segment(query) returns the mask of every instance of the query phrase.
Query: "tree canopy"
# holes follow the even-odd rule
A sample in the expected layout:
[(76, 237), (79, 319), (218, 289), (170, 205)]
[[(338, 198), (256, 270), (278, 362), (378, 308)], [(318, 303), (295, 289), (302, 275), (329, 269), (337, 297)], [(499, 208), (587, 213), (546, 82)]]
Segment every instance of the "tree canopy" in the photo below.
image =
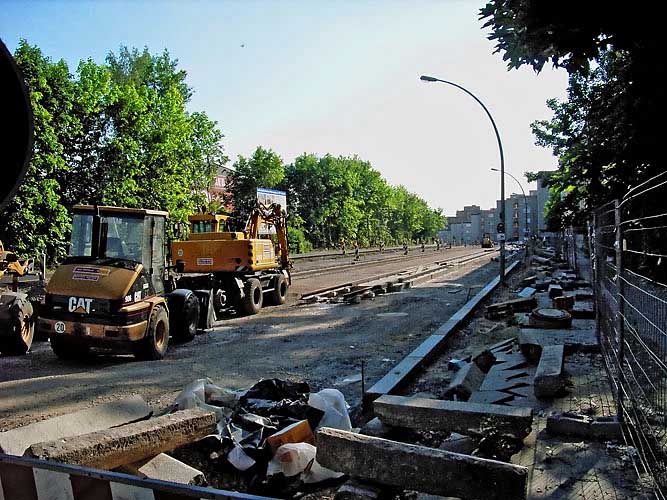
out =
[(98, 64), (89, 59), (81, 61), (73, 75), (63, 60), (54, 62), (37, 48), (22, 40), (14, 56), (26, 80), (35, 117), (35, 147), (28, 174), (14, 199), (0, 215), (0, 224), (6, 244), (21, 254), (32, 255), (45, 252), (53, 259), (65, 255), (70, 224), (68, 211), (76, 203), (92, 203), (168, 210), (174, 219), (183, 220), (202, 203), (218, 167), (227, 161), (221, 144), (222, 134), (215, 123), (202, 112), (189, 113), (185, 107), (193, 92), (186, 83), (186, 74), (167, 51), (155, 56), (147, 50), (121, 48), (118, 53), (110, 52), (104, 64)]
[(550, 180), (552, 196), (548, 208), (548, 218), (552, 228), (565, 224), (581, 224), (586, 212), (581, 208), (592, 208), (623, 194), (629, 186), (638, 184), (661, 171), (657, 124), (661, 122), (665, 99), (665, 61), (658, 40), (659, 15), (648, 15), (640, 9), (617, 9), (600, 0), (588, 2), (540, 2), (528, 0), (492, 0), (480, 12), (480, 16), (491, 29), (490, 38), (496, 42), (496, 51), (502, 53), (510, 69), (527, 64), (538, 72), (549, 62), (570, 72), (567, 101), (548, 100), (548, 105), (555, 115), (551, 120), (535, 122), (532, 126), (538, 145), (552, 148), (559, 161), (559, 170)]
[[(206, 192), (218, 170), (228, 162), (222, 146), (223, 134), (205, 112), (190, 112), (185, 108), (192, 95), (185, 73), (166, 50), (159, 54), (123, 47), (109, 54), (101, 65), (90, 59), (82, 60), (73, 72), (63, 60), (53, 61), (38, 48), (22, 40), (14, 55), (27, 83), (35, 119), (35, 147), (29, 170), (13, 201), (0, 214), (0, 237), (8, 247), (23, 255), (47, 254), (52, 262), (65, 256), (70, 229), (70, 209), (76, 204), (99, 204), (167, 210), (173, 220), (182, 221), (206, 204)], [(279, 188), (288, 191), (289, 231), (294, 251), (337, 245), (342, 240), (364, 244), (432, 238), (445, 223), (440, 211), (430, 209), (425, 201), (401, 187), (390, 187), (377, 171), (357, 157), (344, 157), (303, 155), (287, 166), (275, 152), (259, 146), (250, 157), (239, 156), (230, 177), (229, 197), (241, 222), (255, 204), (257, 187)]]
[(285, 165), (276, 153), (259, 146), (250, 158), (239, 157), (230, 176), (230, 201), (238, 214), (247, 214), (255, 201), (255, 191), (257, 187), (277, 188), (287, 192), (290, 239), (293, 251), (304, 251), (314, 247), (334, 247), (344, 241), (349, 245), (356, 241), (361, 245), (432, 239), (437, 236), (437, 231), (444, 227), (445, 221), (440, 210), (432, 210), (425, 201), (402, 186), (396, 187), (390, 186), (368, 162), (356, 157), (304, 154), (296, 158), (293, 163)]

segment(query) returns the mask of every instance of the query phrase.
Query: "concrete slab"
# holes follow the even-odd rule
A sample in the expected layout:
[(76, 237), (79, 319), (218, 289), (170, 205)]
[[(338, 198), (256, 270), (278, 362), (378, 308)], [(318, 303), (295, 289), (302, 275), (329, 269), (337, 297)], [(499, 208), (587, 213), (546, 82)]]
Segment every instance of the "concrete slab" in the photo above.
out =
[(549, 345), (542, 348), (540, 359), (534, 379), (534, 393), (537, 398), (547, 398), (554, 397), (562, 391), (565, 385), (565, 378), (563, 373), (564, 359), (564, 345)]
[(390, 394), (396, 391), (403, 385), (407, 383), (412, 374), (416, 373), (421, 367), (424, 358), (420, 356), (408, 356), (396, 365), (396, 366), (377, 382), (364, 394), (364, 401), (371, 401), (385, 394)]
[(409, 354), (409, 356), (425, 358), (429, 358), (438, 354), (440, 348), (444, 347), (446, 336), (442, 335), (431, 335), (414, 350)]
[(456, 372), (456, 375), (444, 393), (445, 397), (450, 398), (456, 397), (459, 400), (467, 400), (473, 392), (479, 388), (485, 378), (485, 375), (476, 364), (471, 362), (466, 365)]
[(216, 413), (198, 409), (189, 409), (151, 419), (96, 432), (73, 437), (38, 443), (31, 445), (26, 452), (25, 456), (101, 469), (110, 470), (131, 463), (137, 462), (201, 439), (217, 430)]
[(521, 369), (517, 370), (504, 370), (502, 364), (498, 365), (494, 365), (485, 378), (479, 389), (481, 391), (505, 391), (517, 387), (529, 386), (531, 383), (530, 375), (529, 371)]
[(511, 408), (498, 405), (430, 399), (426, 398), (413, 398), (386, 395), (374, 401), (374, 412), (384, 423), (392, 426), (426, 430), (448, 430), (466, 434), (490, 424), (514, 434), (522, 438), (529, 433), (532, 420), (532, 410), (528, 408)]
[(141, 396), (136, 395), (121, 400), (100, 404), (90, 408), (41, 421), (18, 428), (0, 433), (0, 449), (3, 453), (21, 456), (29, 446), (35, 443), (95, 432), (147, 418), (153, 413), (151, 409)]
[(145, 478), (167, 481), (190, 485), (203, 486), (207, 484), (204, 474), (200, 471), (164, 453), (155, 456), (155, 457), (131, 464), (120, 467), (117, 471), (136, 475)]
[(323, 428), (318, 432), (317, 460), (322, 466), (367, 480), (403, 488), (407, 486), (411, 489), (427, 493), (459, 497), (474, 500), (522, 499), (526, 497), (527, 469), (519, 466), (431, 448), (370, 437), (329, 428)]
[(512, 401), (516, 397), (513, 395), (505, 392), (495, 391), (478, 391), (473, 393), (468, 401), (470, 403), (486, 404), (503, 405)]
[(597, 339), (594, 330), (566, 329), (568, 330), (544, 329), (522, 328), (520, 334), (519, 341), (523, 354), (530, 360), (535, 362), (539, 361), (539, 357), (544, 346), (564, 344), (564, 351), (566, 355), (576, 352), (599, 352), (600, 347)]
[(619, 440), (622, 436), (621, 425), (616, 416), (602, 417), (592, 417), (566, 412), (552, 415), (547, 418), (546, 428), (548, 432), (555, 434), (560, 434), (592, 439), (607, 440)]

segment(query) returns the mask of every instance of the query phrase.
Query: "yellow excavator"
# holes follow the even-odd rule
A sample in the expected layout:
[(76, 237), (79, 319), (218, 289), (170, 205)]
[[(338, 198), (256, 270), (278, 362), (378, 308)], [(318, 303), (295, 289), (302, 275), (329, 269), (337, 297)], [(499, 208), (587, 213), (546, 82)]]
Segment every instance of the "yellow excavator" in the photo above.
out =
[[(245, 232), (219, 231), (224, 228), (225, 216), (197, 215), (190, 218), (191, 231), (189, 240), (172, 243), (172, 259), (176, 258), (176, 266), (170, 266), (166, 233), (168, 213), (164, 211), (102, 206), (74, 206), (70, 254), (55, 271), (48, 284), (37, 322), (37, 332), (49, 337), (53, 351), (60, 358), (79, 358), (94, 349), (116, 354), (129, 352), (141, 359), (162, 359), (171, 340), (190, 341), (199, 329), (211, 327), (217, 310), (232, 307), (246, 313), (255, 313), (261, 308), (264, 293), (275, 303), (284, 303), (290, 276), (284, 211), (278, 206), (260, 207), (255, 210)], [(272, 240), (256, 238), (261, 222), (275, 225), (281, 257), (277, 260)]]
[[(177, 287), (212, 290), (212, 299), (216, 313), (230, 308), (246, 314), (256, 314), (265, 303), (277, 305), (284, 304), (291, 281), (285, 210), (278, 204), (265, 205), (258, 203), (249, 218), (243, 231), (230, 231), (227, 226), (228, 216), (212, 214), (197, 214), (189, 217), (189, 237), (183, 241), (173, 241), (171, 251), (177, 272), (182, 274), (177, 281)], [(261, 226), (275, 228), (276, 242), (269, 238), (260, 238)]]

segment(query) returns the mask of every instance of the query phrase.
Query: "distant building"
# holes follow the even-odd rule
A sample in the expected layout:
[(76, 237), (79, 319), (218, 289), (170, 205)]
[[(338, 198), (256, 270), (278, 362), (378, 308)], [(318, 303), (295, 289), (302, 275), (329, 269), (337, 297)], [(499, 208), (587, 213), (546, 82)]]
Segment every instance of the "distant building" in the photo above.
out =
[[(505, 233), (507, 241), (522, 241), (526, 238), (546, 232), (545, 208), (550, 196), (548, 181), (553, 172), (541, 171), (538, 175), (536, 190), (531, 190), (527, 195), (512, 193), (505, 201)], [(497, 226), (500, 221), (501, 203), (498, 199), (495, 207), (484, 211), (477, 205), (466, 206), (461, 210), (457, 211), (455, 216), (448, 216), (448, 227), (438, 233), (440, 238), (447, 243), (458, 244), (473, 244), (480, 241), (486, 233), (493, 241), (497, 241)]]
[[(518, 194), (514, 193), (505, 199), (505, 232), (507, 241), (522, 241), (531, 236), (537, 234), (538, 221), (536, 216), (538, 213), (538, 200), (536, 191), (530, 191), (529, 195)], [(496, 212), (500, 214), (501, 208), (501, 203), (499, 199), (497, 202)]]

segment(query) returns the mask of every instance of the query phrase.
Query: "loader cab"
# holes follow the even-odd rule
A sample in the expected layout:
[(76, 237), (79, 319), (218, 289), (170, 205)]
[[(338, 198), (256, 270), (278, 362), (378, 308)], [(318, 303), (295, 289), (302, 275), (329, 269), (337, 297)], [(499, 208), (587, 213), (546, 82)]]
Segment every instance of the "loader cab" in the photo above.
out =
[(162, 211), (113, 207), (97, 207), (80, 205), (74, 207), (69, 262), (102, 264), (114, 267), (135, 268), (138, 264), (142, 264), (151, 281), (156, 294), (163, 295), (165, 290), (164, 285), (166, 262), (165, 224), (168, 214)]

